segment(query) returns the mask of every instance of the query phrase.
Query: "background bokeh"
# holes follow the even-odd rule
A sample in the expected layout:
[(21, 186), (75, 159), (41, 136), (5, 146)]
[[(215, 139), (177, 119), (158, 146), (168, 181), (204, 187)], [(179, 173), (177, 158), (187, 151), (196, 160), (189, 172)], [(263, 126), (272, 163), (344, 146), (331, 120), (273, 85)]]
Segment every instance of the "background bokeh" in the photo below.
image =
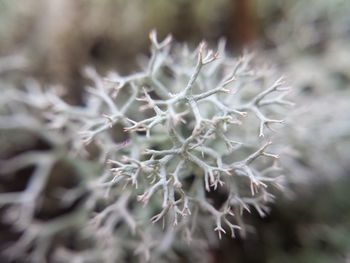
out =
[(71, 104), (84, 104), (83, 88), (85, 81), (81, 72), (84, 66), (93, 65), (102, 75), (113, 69), (123, 74), (137, 71), (140, 57), (149, 55), (148, 51), (150, 30), (156, 29), (160, 38), (172, 33), (175, 40), (195, 47), (203, 39), (214, 45), (220, 38), (226, 38), (228, 51), (237, 56), (245, 49), (253, 50), (269, 64), (277, 65), (294, 88), (293, 99), (297, 105), (287, 121), (287, 128), (279, 133), (278, 139), (289, 143), (294, 147), (286, 148), (282, 160), (289, 182), (290, 190), (278, 198), (268, 217), (262, 219), (253, 213), (246, 220), (254, 227), (245, 238), (240, 237), (236, 239), (224, 238), (220, 246), (211, 248), (212, 262), (350, 262), (350, 53), (350, 1), (346, 0), (175, 0), (171, 1), (157, 0), (133, 0), (129, 1), (115, 0), (30, 0), (24, 1), (0, 0), (0, 85), (5, 87), (7, 83), (20, 85), (29, 78), (34, 78), (44, 85), (61, 84), (65, 89), (65, 99)]

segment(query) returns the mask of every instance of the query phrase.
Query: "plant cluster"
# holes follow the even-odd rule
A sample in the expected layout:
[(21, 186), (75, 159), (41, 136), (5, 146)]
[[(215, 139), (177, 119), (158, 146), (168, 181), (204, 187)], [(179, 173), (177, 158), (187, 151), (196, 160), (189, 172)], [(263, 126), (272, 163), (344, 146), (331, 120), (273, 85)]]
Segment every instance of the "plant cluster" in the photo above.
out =
[(280, 118), (292, 103), (284, 98), (289, 90), (282, 78), (277, 78), (274, 70), (258, 63), (251, 54), (245, 54), (239, 59), (226, 55), (224, 42), (219, 43), (218, 52), (210, 51), (203, 42), (193, 53), (185, 46), (171, 46), (171, 36), (159, 43), (155, 32), (151, 32), (151, 58), (144, 61), (141, 72), (125, 76), (112, 73), (102, 78), (93, 68), (87, 68), (84, 73), (91, 82), (86, 89), (85, 106), (73, 106), (63, 101), (60, 87), (42, 88), (33, 81), (28, 81), (23, 88), (5, 88), (0, 101), (1, 159), (1, 175), (2, 185), (0, 197), (2, 227), (6, 225), (10, 243), (3, 253), (8, 258), (24, 258), (32, 262), (125, 262), (137, 255), (139, 261), (172, 261), (184, 251), (195, 248), (200, 251), (216, 240), (215, 231), (219, 237), (228, 232), (233, 238), (238, 231), (243, 236), (247, 231), (242, 212), (255, 210), (263, 217), (268, 211), (268, 203), (274, 199), (271, 187), (283, 188), (283, 179), (276, 152), (279, 146), (272, 143), (272, 128), (283, 122)]

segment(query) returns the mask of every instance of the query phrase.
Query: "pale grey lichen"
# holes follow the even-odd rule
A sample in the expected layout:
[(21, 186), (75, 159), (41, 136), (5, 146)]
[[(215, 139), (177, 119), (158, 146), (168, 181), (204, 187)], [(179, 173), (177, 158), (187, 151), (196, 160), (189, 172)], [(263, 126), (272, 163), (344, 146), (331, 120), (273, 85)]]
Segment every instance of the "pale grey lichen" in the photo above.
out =
[[(42, 138), (50, 144), (50, 149), (45, 151), (29, 150), (2, 161), (1, 176), (5, 176), (24, 167), (36, 166), (25, 188), (17, 192), (7, 192), (5, 188), (0, 195), (0, 202), (7, 218), (11, 218), (10, 224), (20, 232), (18, 241), (8, 247), (5, 254), (20, 257), (25, 256), (33, 262), (122, 262), (132, 255), (139, 255), (138, 261), (173, 260), (177, 253), (190, 249), (193, 255), (215, 241), (214, 230), (220, 237), (228, 231), (233, 238), (238, 230), (243, 236), (246, 230), (242, 215), (244, 210), (250, 211), (254, 208), (263, 217), (268, 210), (268, 204), (274, 197), (270, 190), (272, 186), (283, 187), (281, 169), (277, 164), (278, 154), (269, 152), (274, 150), (271, 129), (273, 125), (282, 123), (281, 116), (285, 114), (285, 107), (293, 104), (284, 98), (289, 90), (282, 78), (277, 78), (274, 71), (256, 62), (251, 54), (245, 54), (236, 60), (225, 53), (224, 41), (219, 43), (218, 52), (209, 51), (203, 42), (193, 53), (187, 47), (171, 45), (171, 36), (159, 43), (155, 32), (151, 32), (151, 56), (141, 72), (125, 76), (112, 73), (103, 78), (91, 66), (84, 71), (92, 85), (86, 89), (86, 106), (72, 106), (61, 100), (58, 88), (43, 89), (31, 80), (24, 89), (5, 88), (1, 105), (0, 130), (8, 132), (5, 139), (10, 138), (13, 130), (23, 130)], [(58, 195), (63, 207), (82, 199), (79, 206), (66, 214), (43, 220), (36, 217), (35, 213), (41, 209), (49, 179), (54, 172), (60, 176), (60, 167), (53, 168), (57, 162), (67, 163), (74, 168), (78, 183), (65, 187), (49, 186), (53, 195)], [(69, 248), (58, 236), (73, 229), (80, 240), (93, 240), (84, 248)]]

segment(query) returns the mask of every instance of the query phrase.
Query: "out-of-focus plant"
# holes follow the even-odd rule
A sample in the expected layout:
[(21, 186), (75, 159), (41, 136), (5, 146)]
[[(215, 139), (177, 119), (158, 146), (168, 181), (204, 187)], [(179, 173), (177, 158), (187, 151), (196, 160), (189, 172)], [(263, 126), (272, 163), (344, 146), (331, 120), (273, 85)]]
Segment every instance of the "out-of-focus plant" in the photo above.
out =
[[(350, 2), (341, 0), (333, 1), (283, 1), (266, 3), (260, 1), (261, 10), (261, 15), (265, 16), (270, 13), (278, 22), (266, 27), (267, 37), (275, 49), (266, 51), (269, 57), (274, 57), (274, 61), (280, 61), (280, 65), (289, 75), (293, 81), (293, 86), (297, 87), (294, 100), (304, 106), (290, 116), (294, 125), (292, 129), (287, 129), (281, 133), (281, 141), (289, 140), (289, 144), (293, 145), (292, 156), (286, 161), (293, 176), (288, 177), (299, 183), (316, 180), (320, 183), (324, 180), (338, 179), (348, 173), (349, 167), (349, 158), (350, 128), (348, 124), (350, 106), (348, 102), (350, 94), (350, 65), (349, 61), (350, 53), (347, 47), (350, 39), (349, 31), (350, 27), (348, 13), (350, 9)], [(313, 5), (312, 11), (306, 7)], [(290, 41), (291, 37), (297, 41)]]
[(31, 80), (22, 88), (5, 88), (0, 101), (0, 113), (1, 145), (9, 145), (1, 150), (1, 180), (8, 183), (1, 188), (0, 200), (3, 224), (8, 225), (9, 245), (3, 252), (9, 258), (20, 258), (36, 262), (122, 262), (137, 254), (139, 261), (174, 261), (179, 254), (189, 257), (199, 256), (206, 246), (217, 241), (215, 231), (219, 237), (228, 232), (234, 238), (236, 231), (245, 234), (246, 228), (242, 213), (254, 209), (263, 217), (268, 211), (268, 205), (274, 198), (271, 187), (283, 188), (283, 177), (278, 164), (277, 145), (272, 143), (273, 135), (272, 128), (283, 122), (280, 118), (292, 103), (284, 98), (289, 89), (273, 70), (259, 65), (249, 53), (237, 59), (225, 55), (225, 42), (220, 42), (217, 53), (208, 49), (203, 42), (193, 53), (185, 46), (170, 46), (170, 36), (161, 42), (157, 41), (156, 32), (151, 32), (150, 37), (152, 43), (150, 60), (145, 61), (141, 72), (126, 76), (111, 73), (103, 79), (93, 68), (87, 68), (84, 73), (91, 81), (91, 86), (86, 89), (85, 106), (72, 106), (62, 100), (59, 88), (43, 89)]

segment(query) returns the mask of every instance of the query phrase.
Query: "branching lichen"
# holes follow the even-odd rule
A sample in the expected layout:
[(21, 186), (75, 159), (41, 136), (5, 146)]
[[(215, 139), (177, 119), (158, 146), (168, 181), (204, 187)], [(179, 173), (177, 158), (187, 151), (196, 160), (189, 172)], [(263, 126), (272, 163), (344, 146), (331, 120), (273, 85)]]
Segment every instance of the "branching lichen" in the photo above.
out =
[[(50, 142), (52, 150), (41, 152), (29, 151), (2, 161), (1, 171), (2, 177), (31, 164), (36, 166), (24, 190), (17, 192), (1, 192), (0, 203), (8, 214), (12, 208), (18, 214), (10, 224), (20, 229), (21, 234), (18, 241), (10, 246), (10, 250), (22, 246), (22, 255), (28, 254), (33, 262), (49, 258), (56, 262), (67, 262), (67, 258), (81, 262), (118, 262), (132, 254), (140, 255), (140, 259), (165, 259), (176, 255), (168, 251), (175, 247), (186, 250), (182, 241), (205, 237), (214, 242), (210, 232), (215, 231), (219, 237), (228, 232), (233, 238), (237, 232), (246, 233), (242, 211), (255, 208), (262, 217), (268, 210), (267, 204), (274, 199), (270, 191), (271, 186), (281, 187), (283, 182), (277, 162), (279, 156), (272, 152), (272, 126), (283, 122), (280, 118), (285, 112), (284, 107), (293, 104), (284, 98), (289, 89), (282, 78), (276, 78), (273, 72), (260, 68), (249, 54), (237, 59), (231, 58), (225, 54), (224, 42), (220, 43), (217, 52), (210, 51), (204, 42), (192, 53), (186, 47), (172, 46), (170, 36), (160, 43), (157, 39), (156, 32), (151, 32), (151, 57), (143, 71), (127, 76), (112, 73), (103, 79), (93, 68), (86, 68), (85, 73), (93, 85), (86, 89), (86, 106), (71, 106), (61, 99), (56, 88), (42, 89), (29, 81), (25, 89), (8, 89), (4, 94), (7, 99), (1, 101), (4, 112), (0, 118), (0, 129), (10, 131), (16, 129), (36, 133)], [(85, 182), (64, 190), (66, 199), (77, 200), (84, 191), (89, 192), (82, 205), (65, 215), (45, 221), (41, 221), (37, 229), (35, 211), (39, 209), (53, 166), (63, 156), (71, 160), (87, 160), (98, 168), (95, 172), (78, 169), (79, 180)], [(87, 251), (81, 253), (60, 243), (53, 251), (54, 238), (65, 229), (74, 229), (84, 239), (96, 240)], [(218, 203), (215, 196), (219, 193), (224, 193), (226, 199)], [(190, 246), (202, 246), (202, 241)], [(54, 188), (56, 194), (63, 190)]]

